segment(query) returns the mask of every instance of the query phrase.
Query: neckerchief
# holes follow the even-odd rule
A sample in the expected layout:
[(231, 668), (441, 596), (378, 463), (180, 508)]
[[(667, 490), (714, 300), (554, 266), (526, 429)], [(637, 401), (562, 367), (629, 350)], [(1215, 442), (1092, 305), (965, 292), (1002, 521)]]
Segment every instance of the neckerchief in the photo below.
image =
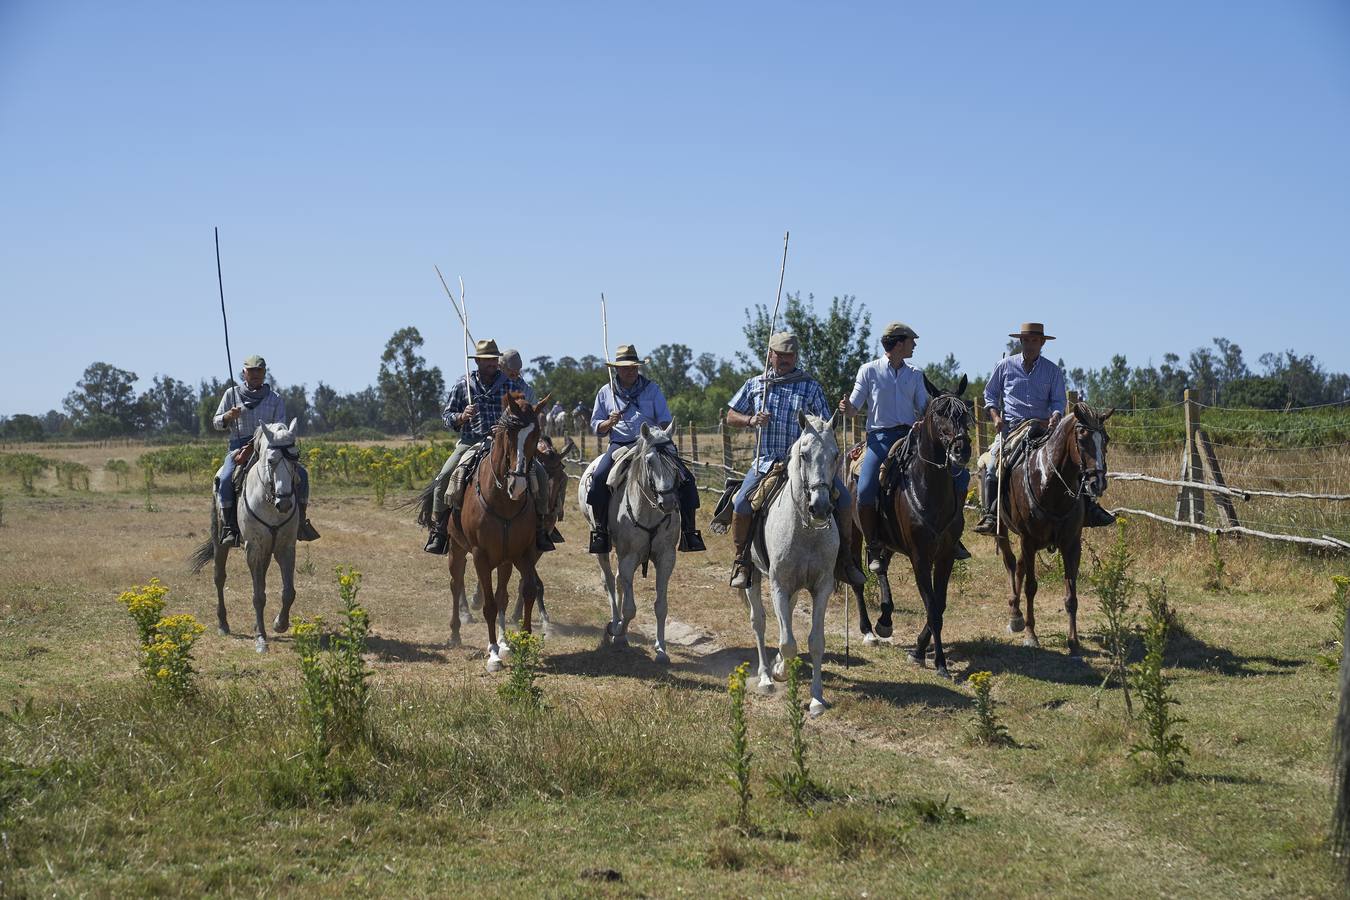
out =
[(246, 409), (252, 410), (268, 396), (271, 392), (270, 384), (265, 382), (258, 390), (252, 391), (247, 388), (246, 384), (239, 384), (235, 386), (236, 395), (240, 400)]

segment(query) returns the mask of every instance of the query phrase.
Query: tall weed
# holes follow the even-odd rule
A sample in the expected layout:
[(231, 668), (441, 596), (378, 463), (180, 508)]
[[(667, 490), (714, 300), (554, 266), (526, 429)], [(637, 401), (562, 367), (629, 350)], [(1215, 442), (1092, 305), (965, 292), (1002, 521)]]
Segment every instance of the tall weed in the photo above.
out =
[(1190, 752), (1176, 727), (1187, 720), (1172, 711), (1179, 701), (1169, 693), (1170, 681), (1163, 668), (1163, 659), (1170, 629), (1170, 620), (1165, 583), (1161, 583), (1156, 588), (1147, 586), (1149, 617), (1144, 628), (1144, 659), (1132, 667), (1132, 680), (1141, 700), (1142, 715), (1146, 730), (1146, 739), (1131, 746), (1129, 754), (1140, 766), (1144, 775), (1156, 783), (1171, 782), (1184, 772), (1184, 756)]
[(1098, 694), (1115, 678), (1122, 688), (1126, 713), (1132, 717), (1133, 712), (1126, 661), (1133, 629), (1130, 611), (1130, 596), (1135, 586), (1129, 575), (1129, 570), (1134, 560), (1126, 538), (1127, 521), (1122, 515), (1117, 521), (1115, 540), (1104, 556), (1100, 558), (1090, 547), (1091, 565), (1088, 580), (1098, 594), (1102, 611), (1106, 619), (1103, 630), (1103, 637), (1108, 659), (1108, 669)]

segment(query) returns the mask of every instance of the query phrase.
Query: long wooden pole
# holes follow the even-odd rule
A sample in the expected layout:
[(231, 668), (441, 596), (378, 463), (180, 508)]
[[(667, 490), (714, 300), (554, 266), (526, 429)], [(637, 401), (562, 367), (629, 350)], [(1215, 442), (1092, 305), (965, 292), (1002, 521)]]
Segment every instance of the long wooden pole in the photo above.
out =
[[(766, 411), (769, 385), (771, 344), (781, 303), (782, 291), (784, 281), (786, 261), (788, 252), (789, 232), (785, 230), (783, 254), (780, 269), (780, 278), (778, 284), (774, 309), (769, 330), (766, 341), (765, 367), (760, 412)], [(762, 426), (756, 428), (756, 436), (755, 453), (758, 453), (762, 434)]]
[[(471, 368), (469, 360), (469, 354), (470, 330), (466, 299), (466, 293), (463, 278), (459, 275), (461, 317), (464, 328), (463, 332), (464, 350), (466, 373), (465, 377), (466, 385), (466, 398), (469, 404), (473, 404), (474, 400), (472, 391)], [(479, 425), (475, 416), (475, 426)], [(482, 429), (477, 429), (480, 434)]]
[(230, 387), (235, 384), (233, 377), (232, 354), (230, 349), (225, 302), (223, 294), (223, 281), (220, 258), (218, 228), (214, 229), (215, 239), (215, 247), (218, 277), (218, 284), (225, 341), (227, 353), (227, 377)]
[[(440, 271), (438, 266), (434, 267), (447, 295), (450, 300), (458, 318), (461, 322), (462, 326), (467, 329), (467, 323), (459, 305)], [(475, 340), (470, 332), (469, 337), (470, 341)]]
[(607, 370), (609, 386), (611, 387), (611, 398), (615, 410), (622, 414), (626, 406), (620, 407), (616, 387), (614, 369), (609, 363), (607, 312), (606, 300), (603, 291), (600, 295), (602, 310), (602, 326), (604, 346), (604, 353), (602, 360)]

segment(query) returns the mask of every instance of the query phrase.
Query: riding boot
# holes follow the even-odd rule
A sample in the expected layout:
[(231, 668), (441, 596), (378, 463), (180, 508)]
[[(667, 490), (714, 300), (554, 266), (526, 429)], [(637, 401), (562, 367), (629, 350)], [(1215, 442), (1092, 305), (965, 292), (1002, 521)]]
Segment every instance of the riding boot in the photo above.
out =
[(448, 552), (448, 524), (450, 512), (446, 510), (436, 517), (431, 527), (429, 537), (423, 551), (442, 556)]
[(754, 516), (733, 513), (732, 522), (732, 532), (735, 549), (735, 555), (730, 583), (730, 587), (744, 589), (749, 588), (750, 572), (750, 554)]
[(307, 503), (299, 504), (298, 516), (300, 523), (297, 532), (297, 541), (305, 542), (319, 539), (320, 535), (307, 517)]
[(966, 560), (971, 558), (971, 554), (961, 541), (958, 540), (955, 547), (954, 558), (956, 560)]
[(695, 528), (688, 528), (682, 532), (677, 548), (680, 552), (701, 552), (706, 551), (706, 546), (702, 538), (699, 530)]
[(221, 508), (219, 543), (224, 546), (239, 546), (241, 542), (240, 532), (237, 515), (237, 506), (233, 505)]
[(995, 533), (997, 525), (996, 507), (998, 500), (998, 480), (996, 472), (989, 472), (984, 474), (984, 510), (980, 520), (973, 528), (976, 533), (991, 535)]
[(1085, 508), (1084, 527), (1104, 527), (1115, 523), (1117, 517), (1103, 508), (1095, 499), (1084, 491), (1083, 500)]
[(878, 533), (880, 525), (880, 515), (878, 509), (874, 506), (859, 504), (858, 511), (866, 549), (867, 567), (871, 572), (880, 573), (882, 568), (882, 546), (878, 538)]
[(550, 535), (551, 527), (547, 523), (545, 519), (541, 518), (537, 522), (536, 537), (536, 549), (540, 552), (550, 552), (556, 549)]
[(609, 493), (608, 488), (597, 485), (592, 488), (591, 504), (592, 516), (594, 524), (590, 537), (588, 552), (595, 554), (609, 553), (611, 549), (611, 543), (608, 529)]
[(835, 509), (834, 516), (839, 535), (839, 545), (835, 573), (837, 579), (855, 587), (862, 588), (867, 580), (865, 574), (858, 566), (858, 558), (853, 554), (852, 539), (853, 523), (850, 511)]
[(565, 538), (555, 525), (551, 529), (548, 536), (553, 543), (560, 543), (565, 542)]

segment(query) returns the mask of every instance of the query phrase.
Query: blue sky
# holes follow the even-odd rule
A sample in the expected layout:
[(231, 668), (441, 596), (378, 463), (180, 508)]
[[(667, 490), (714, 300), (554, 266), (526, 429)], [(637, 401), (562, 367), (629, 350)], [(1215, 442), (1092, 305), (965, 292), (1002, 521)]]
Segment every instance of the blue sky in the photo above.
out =
[(773, 300), (784, 229), (793, 232), (785, 288), (822, 297), (851, 292), (882, 322), (902, 318), (920, 331), (919, 364), (953, 352), (971, 372), (989, 370), (1016, 322), (1044, 319), (1069, 365), (1102, 366), (1117, 352), (1138, 364), (1229, 336), (1255, 358), (1291, 346), (1338, 371), (1350, 370), (1350, 7), (1341, 2), (868, 4), (770, 3), (221, 4), (0, 1), (0, 295), (5, 325), (0, 414), (56, 408), (90, 361), (103, 360), (149, 376), (225, 376), (211, 228), (219, 225), (234, 358), (260, 351), (283, 380), (356, 389), (373, 382), (385, 340), (405, 324), (422, 330), (428, 358), (450, 374), (462, 369), (459, 329), (432, 268), (466, 279), (473, 330), (534, 356), (600, 353), (599, 291), (610, 299), (610, 339), (649, 348), (670, 341), (727, 356), (740, 348), (744, 307)]

